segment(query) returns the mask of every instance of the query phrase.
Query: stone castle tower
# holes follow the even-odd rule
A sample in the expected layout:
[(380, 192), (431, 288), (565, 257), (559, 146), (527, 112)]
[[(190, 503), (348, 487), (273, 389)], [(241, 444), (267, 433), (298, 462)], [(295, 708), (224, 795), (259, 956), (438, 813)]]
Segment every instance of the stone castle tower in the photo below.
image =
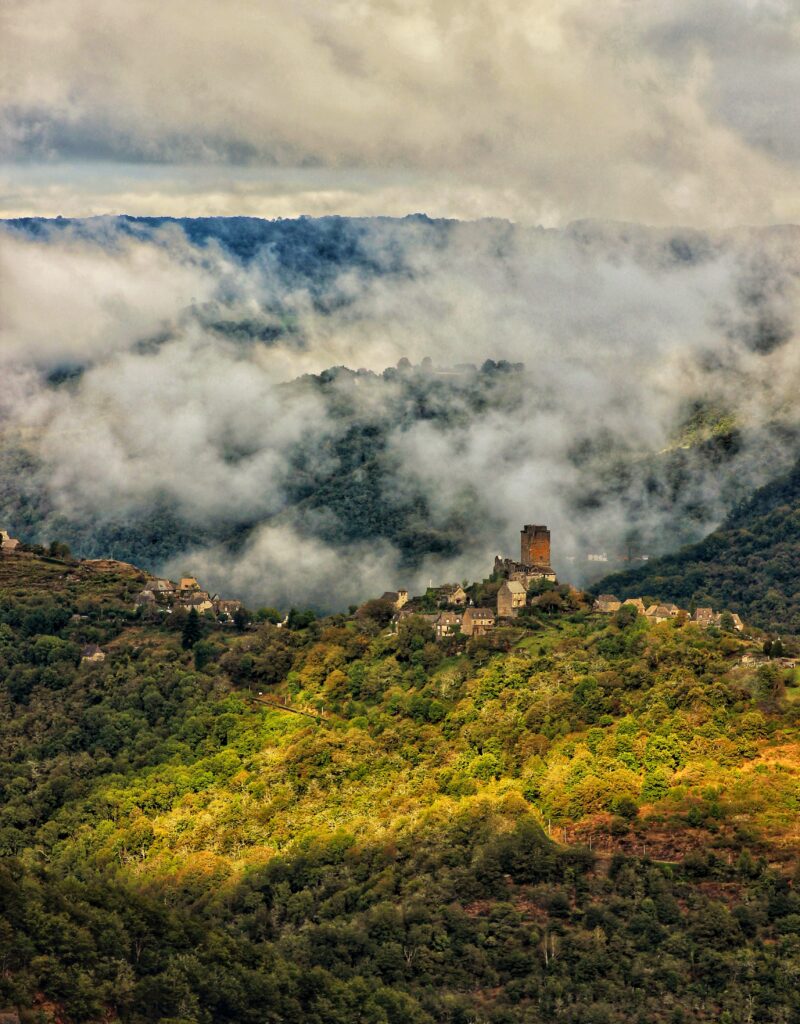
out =
[(545, 525), (525, 525), (521, 531), (521, 556), (520, 560), (523, 565), (550, 567), (550, 531)]

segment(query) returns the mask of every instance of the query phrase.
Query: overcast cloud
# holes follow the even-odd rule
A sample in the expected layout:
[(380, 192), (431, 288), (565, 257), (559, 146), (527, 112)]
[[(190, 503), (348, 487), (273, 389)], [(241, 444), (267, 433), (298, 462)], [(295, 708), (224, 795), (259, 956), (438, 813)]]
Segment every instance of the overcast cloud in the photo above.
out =
[(427, 213), (467, 217), (493, 215), (552, 225), (587, 216), (664, 223), (715, 225), (796, 220), (800, 214), (800, 152), (797, 96), (800, 83), (800, 12), (796, 3), (779, 0), (680, 0), (666, 5), (630, 0), (558, 0), (554, 3), (489, 0), (332, 0), (286, 4), (271, 0), (129, 0), (6, 0), (0, 11), (0, 211), (6, 213), (251, 213), (270, 216), (304, 213)]

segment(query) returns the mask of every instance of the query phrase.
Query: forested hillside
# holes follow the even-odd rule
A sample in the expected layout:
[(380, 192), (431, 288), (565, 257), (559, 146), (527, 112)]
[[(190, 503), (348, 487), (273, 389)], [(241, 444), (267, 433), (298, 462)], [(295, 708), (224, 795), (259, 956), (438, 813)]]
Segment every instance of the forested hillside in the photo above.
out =
[(719, 528), (702, 541), (653, 561), (643, 568), (606, 577), (596, 589), (626, 596), (650, 594), (685, 605), (727, 606), (764, 629), (800, 634), (800, 586), (798, 582), (798, 565), (800, 561), (800, 468), (799, 464), (792, 471), (758, 490), (751, 499), (739, 505)]
[[(370, 602), (353, 615), (320, 619), (295, 613), (283, 629), (265, 621), (240, 631), (205, 620), (198, 631), (177, 613), (163, 623), (131, 608), (142, 579), (136, 570), (23, 555), (0, 560), (0, 1007), (39, 1008), (26, 1019), (217, 1024), (333, 1024), (620, 1022), (779, 1021), (800, 1015), (800, 898), (795, 894), (799, 708), (793, 672), (774, 663), (755, 668), (740, 663), (748, 641), (678, 619), (654, 627), (628, 610), (600, 617), (569, 587), (494, 636), (436, 642), (426, 621), (411, 617), (392, 630), (386, 602)], [(316, 720), (253, 701), (257, 695), (322, 717)], [(81, 661), (85, 644), (101, 647), (105, 661)]]

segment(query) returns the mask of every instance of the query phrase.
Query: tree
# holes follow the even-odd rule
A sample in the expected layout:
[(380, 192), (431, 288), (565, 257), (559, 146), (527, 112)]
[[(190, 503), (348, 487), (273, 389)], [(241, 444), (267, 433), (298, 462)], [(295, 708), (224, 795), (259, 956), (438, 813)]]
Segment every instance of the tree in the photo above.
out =
[(625, 603), (614, 613), (613, 620), (618, 628), (623, 629), (631, 625), (637, 621), (638, 613), (636, 606), (631, 603)]
[(65, 543), (55, 540), (50, 543), (48, 550), (48, 553), (51, 557), (63, 560), (69, 560), (71, 557), (71, 548)]
[(302, 611), (295, 608), (291, 608), (288, 615), (287, 625), (289, 629), (294, 630), (304, 629), (311, 625), (317, 619), (315, 614), (311, 609)]
[(218, 645), (209, 640), (200, 640), (194, 644), (193, 650), (195, 666), (196, 670), (202, 670), (210, 663), (214, 661), (224, 649)]
[(233, 617), (233, 623), (238, 632), (244, 632), (249, 624), (251, 620), (250, 614), (244, 606), (240, 605), (235, 611)]
[(201, 639), (202, 633), (202, 628), (196, 608), (192, 607), (186, 619), (182, 633), (182, 647), (187, 650), (192, 649), (197, 642)]
[(402, 620), (398, 625), (397, 644), (397, 660), (408, 661), (415, 652), (422, 651), (427, 643), (432, 643), (435, 638), (435, 632), (429, 622), (420, 616), (413, 615)]
[(395, 607), (392, 600), (383, 598), (377, 598), (368, 601), (359, 607), (355, 614), (357, 619), (372, 619), (378, 626), (383, 627), (389, 624), (395, 612)]
[(267, 606), (258, 609), (255, 615), (255, 620), (258, 622), (269, 622), (273, 624), (276, 624), (282, 621), (281, 613), (276, 608)]
[(565, 603), (563, 597), (554, 591), (549, 591), (543, 593), (533, 600), (533, 604), (546, 613), (552, 613), (563, 610)]

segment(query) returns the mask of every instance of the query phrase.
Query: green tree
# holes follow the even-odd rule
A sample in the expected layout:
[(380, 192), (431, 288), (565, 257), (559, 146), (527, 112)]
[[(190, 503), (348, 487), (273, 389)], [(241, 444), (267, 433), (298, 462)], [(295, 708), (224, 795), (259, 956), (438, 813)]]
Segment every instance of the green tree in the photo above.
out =
[(631, 625), (637, 621), (638, 613), (636, 606), (632, 604), (623, 604), (613, 616), (613, 622), (618, 628), (623, 629)]
[(244, 632), (247, 628), (251, 620), (251, 615), (245, 607), (240, 605), (235, 611), (233, 617), (233, 623), (238, 632)]
[(187, 617), (183, 627), (182, 636), (182, 647), (187, 650), (192, 649), (197, 642), (201, 639), (202, 633), (202, 628), (199, 616), (196, 608), (192, 607)]
[(410, 659), (415, 652), (422, 651), (427, 643), (433, 642), (435, 638), (435, 631), (428, 621), (420, 616), (415, 615), (404, 619), (398, 624), (397, 655), (398, 659), (406, 661)]
[(68, 544), (55, 540), (50, 543), (48, 550), (48, 554), (52, 557), (63, 560), (67, 560), (71, 558), (71, 550)]
[(275, 607), (263, 607), (258, 609), (255, 615), (255, 621), (260, 622), (269, 622), (273, 624), (279, 623), (282, 619), (281, 613)]
[(316, 619), (315, 613), (311, 610), (302, 611), (292, 607), (289, 612), (287, 625), (289, 629), (294, 630), (304, 629), (311, 625)]

